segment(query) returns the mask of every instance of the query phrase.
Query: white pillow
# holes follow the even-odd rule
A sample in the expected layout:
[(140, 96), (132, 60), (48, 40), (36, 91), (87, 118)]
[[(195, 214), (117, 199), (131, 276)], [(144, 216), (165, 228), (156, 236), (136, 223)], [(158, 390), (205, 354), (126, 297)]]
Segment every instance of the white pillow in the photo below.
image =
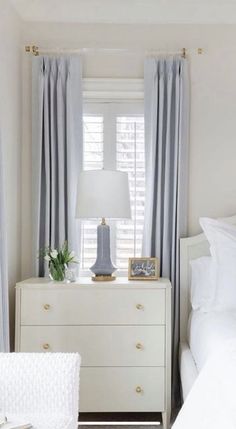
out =
[(221, 221), (207, 218), (201, 218), (200, 223), (210, 244), (210, 249), (212, 257), (212, 262), (210, 270), (210, 274), (212, 285), (212, 290), (215, 290), (214, 306), (214, 310), (232, 309), (236, 309), (236, 227)]
[(211, 308), (214, 303), (215, 296), (213, 290), (212, 292), (212, 287), (213, 283), (211, 281), (210, 274), (210, 270), (212, 259), (210, 256), (205, 256), (194, 260), (190, 261), (191, 269), (191, 305), (193, 310), (198, 310), (207, 311)]

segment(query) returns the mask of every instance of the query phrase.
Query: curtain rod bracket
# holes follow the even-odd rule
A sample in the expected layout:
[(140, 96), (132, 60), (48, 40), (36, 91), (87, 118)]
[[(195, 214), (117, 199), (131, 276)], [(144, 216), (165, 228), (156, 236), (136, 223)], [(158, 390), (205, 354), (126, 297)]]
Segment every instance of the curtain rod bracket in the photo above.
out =
[(185, 60), (186, 56), (186, 48), (183, 48), (182, 51), (182, 56)]
[(32, 45), (32, 51), (33, 55), (38, 56), (39, 54), (39, 48), (38, 47), (34, 45), (33, 47)]

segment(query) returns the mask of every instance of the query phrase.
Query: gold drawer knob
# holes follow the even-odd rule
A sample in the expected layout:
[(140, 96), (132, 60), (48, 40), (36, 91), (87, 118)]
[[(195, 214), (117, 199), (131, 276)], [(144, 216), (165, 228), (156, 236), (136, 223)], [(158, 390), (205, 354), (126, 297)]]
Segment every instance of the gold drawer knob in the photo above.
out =
[(43, 343), (43, 348), (44, 350), (48, 350), (50, 347), (51, 346), (47, 343), (45, 343), (44, 345)]
[(137, 304), (136, 307), (137, 310), (144, 310), (144, 306), (141, 304)]
[(50, 308), (50, 304), (44, 304), (44, 308), (45, 310), (49, 310)]
[(136, 345), (136, 349), (141, 350), (143, 349), (143, 345), (141, 343), (137, 343)]
[(137, 386), (136, 389), (136, 393), (140, 394), (141, 393), (143, 392), (142, 388), (139, 386)]

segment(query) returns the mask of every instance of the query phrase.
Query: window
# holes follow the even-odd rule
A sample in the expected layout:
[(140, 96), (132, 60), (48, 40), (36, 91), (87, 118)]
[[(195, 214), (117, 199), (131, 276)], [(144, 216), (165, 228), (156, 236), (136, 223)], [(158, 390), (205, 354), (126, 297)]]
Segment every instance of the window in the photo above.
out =
[[(119, 275), (126, 274), (128, 267), (128, 258), (134, 256), (141, 256), (142, 235), (144, 216), (145, 190), (145, 169), (144, 146), (144, 126), (143, 107), (141, 103), (101, 103), (87, 103), (84, 107), (84, 115), (83, 119), (84, 135), (83, 166), (84, 170), (105, 168), (108, 169), (115, 169), (127, 172), (129, 176), (129, 180), (132, 215), (132, 220), (108, 221), (111, 228), (111, 250), (113, 263), (117, 266)], [(94, 263), (96, 256), (96, 248), (97, 240), (96, 231), (98, 220), (82, 221), (81, 232), (81, 274), (88, 274), (89, 267)]]

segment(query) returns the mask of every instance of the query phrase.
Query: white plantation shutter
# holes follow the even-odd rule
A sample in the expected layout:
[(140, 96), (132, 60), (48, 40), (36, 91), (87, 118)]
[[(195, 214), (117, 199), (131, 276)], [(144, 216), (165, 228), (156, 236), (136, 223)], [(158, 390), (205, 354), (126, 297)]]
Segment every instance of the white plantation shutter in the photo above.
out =
[(121, 269), (127, 269), (128, 257), (141, 256), (143, 223), (144, 219), (145, 187), (145, 170), (144, 147), (144, 120), (143, 116), (118, 116), (116, 122), (116, 138), (117, 142), (116, 147), (117, 165), (117, 169), (128, 173), (129, 177), (132, 216), (132, 220), (117, 221), (116, 226), (116, 264)]
[(83, 119), (84, 141), (83, 160), (83, 168), (86, 170), (90, 170), (99, 169), (103, 168), (103, 141), (104, 121), (103, 116), (93, 116), (84, 116)]
[[(83, 170), (94, 170), (103, 168), (103, 146), (104, 124), (103, 116), (97, 115), (85, 115), (83, 118), (84, 144), (83, 153)], [(94, 262), (96, 258), (97, 225), (97, 220), (91, 220), (87, 221), (82, 221), (81, 226), (81, 272), (88, 270), (89, 268)]]
[[(83, 167), (85, 170), (106, 168), (107, 169), (115, 169), (127, 172), (129, 176), (132, 216), (132, 220), (116, 221), (109, 221), (111, 229), (111, 246), (113, 262), (117, 266), (119, 275), (127, 274), (128, 264), (128, 257), (141, 256), (142, 237), (144, 216), (145, 190), (145, 170), (144, 147), (144, 121), (142, 105), (127, 103), (89, 103), (89, 106), (85, 106), (84, 125), (84, 146)], [(87, 275), (89, 268), (94, 262), (96, 258), (96, 244), (97, 239), (96, 232), (97, 225), (99, 220), (82, 221), (81, 264), (81, 275)]]

